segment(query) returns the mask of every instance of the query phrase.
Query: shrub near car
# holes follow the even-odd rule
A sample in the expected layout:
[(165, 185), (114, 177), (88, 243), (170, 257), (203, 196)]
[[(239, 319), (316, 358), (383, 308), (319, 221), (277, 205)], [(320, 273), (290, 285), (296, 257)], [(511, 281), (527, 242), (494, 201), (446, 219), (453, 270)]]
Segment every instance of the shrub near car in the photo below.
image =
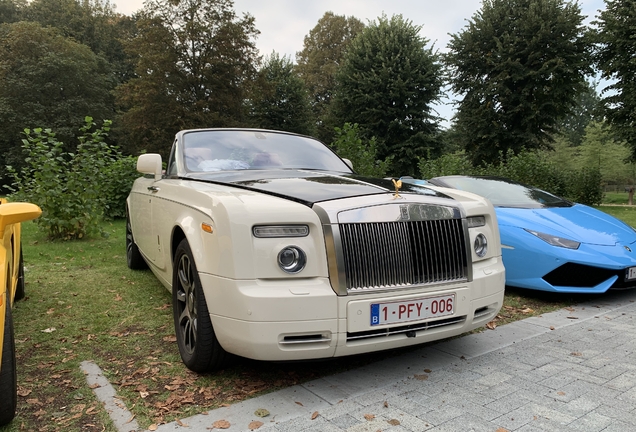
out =
[(0, 199), (0, 348), (0, 426), (8, 423), (14, 418), (17, 402), (17, 376), (12, 314), (12, 308), (14, 301), (25, 297), (24, 268), (21, 249), (21, 222), (37, 218), (42, 211), (36, 205), (27, 203), (7, 203), (5, 199)]
[(183, 130), (177, 134), (164, 173), (160, 154), (141, 154), (136, 168), (146, 175), (136, 180), (127, 201), (127, 262), (133, 270), (147, 266), (172, 293), (175, 328), (180, 355), (187, 367), (198, 372), (225, 366), (230, 353), (254, 359), (276, 361), (326, 358), (402, 347), (453, 336), (484, 325), (494, 317), (502, 305), (505, 279), (494, 209), (487, 200), (465, 192), (412, 186), (386, 180), (362, 178), (332, 151), (314, 138), (275, 131), (236, 129)]

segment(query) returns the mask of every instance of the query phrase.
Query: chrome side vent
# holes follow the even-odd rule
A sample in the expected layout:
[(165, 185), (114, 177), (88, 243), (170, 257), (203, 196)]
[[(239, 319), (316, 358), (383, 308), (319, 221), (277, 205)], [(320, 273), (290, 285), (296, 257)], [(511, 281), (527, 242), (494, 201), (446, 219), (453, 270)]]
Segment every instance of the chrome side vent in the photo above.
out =
[(344, 223), (339, 226), (344, 260), (347, 291), (354, 292), (361, 290), (396, 288), (418, 284), (429, 284), (466, 281), (468, 277), (467, 253), (464, 227), (461, 219), (361, 223)]
[(282, 340), (278, 343), (281, 345), (286, 345), (315, 344), (322, 344), (327, 343), (328, 345), (331, 341), (331, 336), (328, 334), (309, 334), (305, 335), (292, 335), (284, 336)]

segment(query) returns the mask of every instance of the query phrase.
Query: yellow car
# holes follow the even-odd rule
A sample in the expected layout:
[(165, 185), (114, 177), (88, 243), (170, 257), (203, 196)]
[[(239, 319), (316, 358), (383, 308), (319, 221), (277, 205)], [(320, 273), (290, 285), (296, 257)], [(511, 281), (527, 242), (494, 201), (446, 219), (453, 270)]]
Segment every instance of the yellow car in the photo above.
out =
[(20, 222), (35, 219), (41, 214), (40, 208), (34, 204), (26, 203), (7, 203), (5, 199), (0, 199), (0, 348), (0, 426), (8, 423), (14, 418), (17, 400), (17, 380), (15, 350), (12, 316), (11, 310), (14, 300), (23, 298), (25, 294), (24, 285), (24, 272), (21, 248), (21, 229)]

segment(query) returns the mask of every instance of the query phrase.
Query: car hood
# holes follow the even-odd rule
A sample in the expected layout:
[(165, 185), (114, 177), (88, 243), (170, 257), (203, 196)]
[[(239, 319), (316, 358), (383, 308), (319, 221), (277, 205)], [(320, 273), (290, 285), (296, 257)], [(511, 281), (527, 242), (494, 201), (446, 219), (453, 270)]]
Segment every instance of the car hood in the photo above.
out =
[[(303, 170), (282, 169), (280, 170), (244, 170), (189, 174), (186, 178), (195, 180), (227, 185), (260, 192), (296, 201), (310, 206), (317, 202), (360, 196), (391, 193), (396, 192), (393, 183), (389, 180), (368, 178), (352, 174), (346, 174), (331, 172), (322, 172)], [(447, 198), (451, 198), (425, 187), (404, 183), (399, 193), (410, 193)]]
[(532, 209), (509, 208), (499, 207), (495, 208), (500, 227), (505, 226), (510, 226), (534, 230), (570, 239), (583, 243), (601, 245), (630, 244), (636, 242), (636, 232), (630, 227), (621, 221), (603, 212), (581, 204), (576, 204), (571, 207)]

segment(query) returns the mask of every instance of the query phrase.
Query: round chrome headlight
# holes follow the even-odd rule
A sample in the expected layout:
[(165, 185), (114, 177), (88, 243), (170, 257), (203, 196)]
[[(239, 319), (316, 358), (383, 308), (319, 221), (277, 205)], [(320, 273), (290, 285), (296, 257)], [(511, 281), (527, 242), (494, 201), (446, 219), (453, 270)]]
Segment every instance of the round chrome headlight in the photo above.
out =
[(287, 273), (294, 274), (300, 272), (305, 267), (306, 263), (306, 255), (303, 250), (296, 246), (287, 246), (280, 251), (278, 255), (278, 263), (281, 269)]
[(474, 243), (474, 250), (477, 256), (481, 258), (482, 258), (487, 254), (488, 246), (487, 237), (486, 239), (485, 235), (480, 233), (476, 237)]

